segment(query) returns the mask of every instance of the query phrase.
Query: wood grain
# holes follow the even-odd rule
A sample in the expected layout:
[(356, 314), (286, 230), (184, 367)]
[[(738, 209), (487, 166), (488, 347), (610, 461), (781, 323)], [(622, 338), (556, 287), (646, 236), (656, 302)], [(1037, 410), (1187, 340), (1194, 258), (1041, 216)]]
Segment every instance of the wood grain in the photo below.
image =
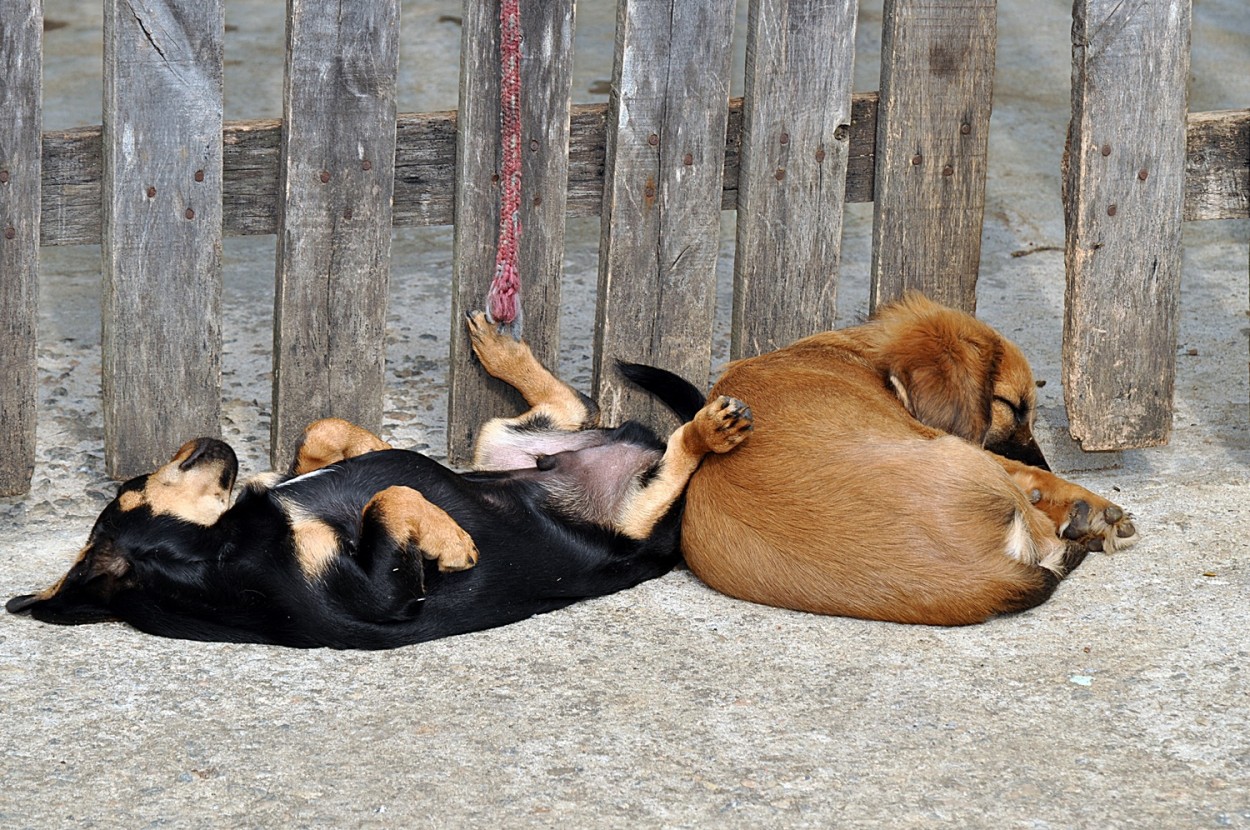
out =
[(975, 310), (987, 166), (986, 155), (991, 109), (996, 35), (995, 0), (972, 0), (955, 4), (937, 0), (885, 0), (882, 51), (881, 101), (878, 120), (877, 188), (874, 215), (871, 303), (874, 307), (911, 289), (920, 289), (939, 302), (971, 312)]
[(29, 490), (36, 454), (36, 336), (37, 320), (41, 162), (39, 144), (42, 117), (41, 96), (43, 18), (40, 3), (27, 0), (0, 0), (0, 71), (5, 89), (0, 96), (0, 378), (0, 496), (16, 495)]
[(292, 0), (288, 6), (288, 46), (285, 85), (275, 309), (274, 390), (270, 453), (275, 467), (287, 463), (306, 423), (321, 417), (340, 417), (376, 432), (382, 425), (386, 313), (390, 260), (396, 124), (395, 89), (398, 60), (399, 0), (359, 0), (350, 4), (318, 0)]
[(1117, 0), (1078, 0), (1074, 6), (1072, 115), (1069, 150), (1065, 157), (1066, 281), (1063, 380), (1072, 436), (1088, 451), (1160, 445), (1168, 440), (1171, 428), (1182, 247), (1186, 146), (1186, 86), (1189, 67), (1190, 0), (1122, 3)]
[[(495, 267), (499, 212), (501, 153), (499, 98), (499, 1), (465, 3), (461, 58), (460, 108), (456, 123), (456, 172), (451, 355), (449, 379), (448, 456), (452, 464), (464, 465), (470, 459), (475, 432), (489, 417), (516, 415), (525, 406), (513, 389), (489, 377), (474, 360), (464, 326), (464, 313), (483, 308)], [(530, 0), (523, 4), (521, 86), (522, 158), (521, 234), (518, 257), (523, 315), (518, 328), (542, 364), (554, 367), (558, 351), (561, 265), (563, 261), (569, 156), (570, 96), (572, 72), (573, 0)], [(410, 175), (418, 193), (433, 191), (420, 176)], [(432, 152), (424, 157), (437, 164), (447, 157)]]
[(106, 466), (111, 476), (122, 478), (153, 470), (189, 438), (219, 434), (221, 369), (221, 178), (223, 10), (221, 0), (187, 4), (169, 0), (109, 0), (105, 5), (105, 46), (103, 152), (103, 216), (102, 381)]
[(716, 0), (674, 0), (653, 3), (619, 0), (612, 94), (609, 103), (595, 345), (594, 391), (608, 424), (634, 417), (657, 426), (672, 421), (655, 401), (628, 386), (610, 369), (618, 356), (667, 368), (700, 384), (708, 377), (720, 223), (720, 196), (723, 186), (725, 142), (729, 104), (730, 41), (733, 29), (733, 5)]
[(756, 0), (750, 5), (746, 58), (746, 80), (741, 147), (731, 355), (734, 359), (773, 350), (804, 336), (835, 327), (836, 293), (850, 139), (856, 0), (821, 4), (800, 0)]

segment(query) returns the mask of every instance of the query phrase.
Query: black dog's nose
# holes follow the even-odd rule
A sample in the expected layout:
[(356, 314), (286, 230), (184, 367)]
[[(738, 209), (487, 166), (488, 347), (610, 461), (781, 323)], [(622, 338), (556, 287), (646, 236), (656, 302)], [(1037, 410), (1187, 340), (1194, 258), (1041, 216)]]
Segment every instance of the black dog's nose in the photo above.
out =
[[(204, 437), (188, 443), (192, 445), (189, 454), (179, 464), (179, 470), (188, 470), (202, 462), (209, 461), (226, 461), (229, 466), (237, 466), (237, 458), (235, 453), (229, 445), (218, 439)], [(186, 444), (182, 450), (186, 450)]]

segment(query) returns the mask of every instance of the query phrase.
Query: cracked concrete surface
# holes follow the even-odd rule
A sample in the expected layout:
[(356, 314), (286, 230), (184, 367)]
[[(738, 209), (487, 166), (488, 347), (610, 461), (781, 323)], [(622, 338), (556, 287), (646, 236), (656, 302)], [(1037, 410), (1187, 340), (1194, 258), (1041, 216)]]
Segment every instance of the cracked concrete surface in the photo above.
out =
[[(974, 628), (943, 630), (820, 617), (744, 604), (713, 594), (683, 569), (638, 588), (505, 628), (374, 655), (181, 642), (147, 637), (120, 625), (59, 628), (0, 614), (0, 827), (380, 827), (543, 826), (1250, 827), (1250, 554), (1247, 544), (1250, 455), (1247, 404), (1247, 220), (1194, 224), (1187, 228), (1173, 441), (1165, 448), (1089, 456), (1067, 440), (1060, 379), (1063, 273), (1058, 171), (1068, 107), (1070, 5), (1003, 0), (999, 39), (979, 314), (1021, 344), (1042, 380), (1040, 439), (1056, 468), (1134, 512), (1143, 540), (1127, 553), (1091, 556), (1050, 602), (1030, 612)], [(44, 249), (41, 296), (39, 461), (30, 495), (0, 501), (0, 588), (6, 597), (45, 585), (61, 574), (115, 486), (104, 477), (98, 383), (99, 249)], [(451, 233), (444, 228), (396, 232), (390, 316), (386, 437), (397, 444), (443, 452)], [(226, 240), (224, 436), (239, 450), (245, 473), (262, 469), (267, 441), (274, 240), (264, 237)], [(99, 121), (99, 8), (77, 0), (45, 0), (47, 59), (48, 129)], [(227, 0), (227, 118), (273, 116), (281, 89), (282, 4)], [(1242, 0), (1196, 2), (1191, 110), (1250, 106), (1250, 24)], [(457, 3), (405, 3), (400, 110), (454, 107), (457, 27), (438, 15), (458, 13)], [(583, 390), (588, 385), (598, 229), (580, 220), (570, 224), (561, 372)], [(866, 311), (871, 209), (858, 204), (848, 214), (840, 297), (845, 323)], [(610, 73), (612, 12), (607, 2), (580, 3), (578, 101)], [(863, 6), (858, 90), (874, 89), (880, 6)], [(717, 354), (726, 353), (727, 285), (722, 279)], [(724, 276), (732, 263), (732, 215), (725, 216)]]

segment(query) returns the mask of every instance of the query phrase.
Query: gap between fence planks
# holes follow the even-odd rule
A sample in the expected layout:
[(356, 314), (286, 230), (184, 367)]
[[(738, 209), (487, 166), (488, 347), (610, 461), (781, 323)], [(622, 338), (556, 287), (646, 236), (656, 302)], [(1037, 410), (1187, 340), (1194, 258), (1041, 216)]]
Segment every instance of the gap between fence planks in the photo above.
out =
[(945, 304), (974, 313), (976, 280), (979, 269), (996, 40), (996, 0), (969, 0), (955, 4), (942, 0), (885, 0), (882, 42), (881, 101), (878, 118), (877, 189), (874, 206), (871, 307), (897, 297), (909, 289), (918, 289)]
[(319, 417), (340, 417), (376, 432), (382, 425), (387, 295), (389, 282), (398, 59), (399, 0), (364, 0), (340, 5), (294, 0), (288, 6), (288, 40), (282, 140), (286, 151), (278, 205), (283, 206), (278, 237), (275, 307), (274, 380), (270, 459), (277, 470), (288, 463), (305, 426)]
[(1077, 0), (1074, 7), (1072, 117), (1068, 150), (1064, 156), (1067, 284), (1063, 346), (1063, 383), (1072, 436), (1088, 451), (1166, 444), (1171, 428), (1182, 253), (1183, 200), (1186, 154), (1186, 86), (1189, 68), (1190, 0), (1161, 0), (1155, 3), (1120, 4), (1119, 0)]
[(620, 355), (666, 368), (695, 381), (709, 377), (720, 227), (720, 196), (723, 190), (734, 4), (717, 0), (669, 0), (665, 3), (619, 0), (612, 92), (608, 107), (594, 357), (593, 393), (610, 425), (631, 417), (653, 425), (672, 421), (670, 413), (653, 398), (627, 384), (607, 362), (610, 357)]
[(102, 395), (106, 468), (114, 479), (150, 471), (169, 458), (188, 437), (219, 434), (221, 363), (222, 116), (223, 0), (210, 0), (188, 5), (171, 0), (111, 0), (105, 3), (105, 40), (103, 159)]
[[(475, 432), (489, 417), (518, 415), (525, 405), (513, 389), (487, 375), (472, 357), (464, 323), (464, 313), (485, 308), (486, 295), (494, 274), (497, 245), (501, 171), (499, 0), (466, 3), (462, 35), (459, 117), (443, 114), (409, 124), (400, 137), (429, 136), (430, 143), (418, 141), (397, 158), (396, 220), (420, 220), (435, 212), (455, 220), (449, 377), (448, 460), (462, 466), (470, 460)], [(522, 232), (518, 248), (523, 334), (538, 359), (546, 366), (554, 366), (558, 351), (561, 265), (563, 261), (569, 153), (569, 117), (572, 76), (573, 0), (526, 0), (522, 16), (521, 107), (522, 189), (520, 213)], [(444, 188), (434, 195), (429, 185), (437, 180)], [(542, 54), (529, 54), (537, 43), (545, 46)]]
[(22, 0), (0, 0), (0, 70), (6, 90), (0, 97), (0, 376), (4, 379), (0, 387), (0, 496), (16, 495), (28, 490), (36, 456), (36, 336), (37, 320), (41, 162), (38, 143), (41, 134), (42, 18), (41, 4)]
[(852, 91), (857, 2), (814, 4), (800, 0), (758, 0), (751, 4), (748, 23), (736, 245), (731, 357), (735, 359), (777, 349), (805, 336), (833, 328), (836, 316), (836, 297), (852, 116)]

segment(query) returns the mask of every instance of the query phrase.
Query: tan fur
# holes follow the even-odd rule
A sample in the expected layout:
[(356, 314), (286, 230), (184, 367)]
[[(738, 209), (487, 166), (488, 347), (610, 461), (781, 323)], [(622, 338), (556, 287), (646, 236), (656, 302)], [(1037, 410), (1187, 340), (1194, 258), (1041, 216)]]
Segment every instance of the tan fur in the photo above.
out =
[(367, 430), (342, 419), (326, 418), (314, 422), (306, 428), (292, 470), (294, 475), (301, 475), (362, 454), (392, 448), (389, 444)]
[(130, 491), (122, 495), (119, 505), (124, 512), (146, 505), (153, 513), (173, 516), (192, 523), (204, 526), (211, 526), (229, 506), (230, 490), (221, 488), (220, 481), (222, 467), (218, 464), (200, 464), (188, 470), (180, 470), (180, 465), (193, 451), (195, 442), (188, 442), (182, 446), (168, 463), (149, 476), (142, 490)]
[[(785, 349), (731, 364), (712, 392), (749, 400), (756, 421), (753, 438), (732, 454), (709, 456), (688, 486), (682, 544), (689, 566), (709, 585), (735, 597), (801, 610), (910, 623), (967, 624), (1042, 601), (1053, 583), (1046, 571), (1062, 576), (1065, 547), (1057, 526), (1078, 499), (1087, 499), (1098, 515), (1124, 515), (1113, 504), (1040, 469), (1024, 488), (1019, 465), (985, 451), (981, 444), (1012, 438), (1030, 442), (1035, 389), (1031, 371), (1019, 350), (983, 323), (912, 294), (861, 326), (806, 338)], [(1131, 525), (1126, 518), (1096, 527), (1110, 550)]]
[(470, 536), (444, 510), (430, 502), (419, 492), (411, 488), (400, 486), (392, 486), (375, 495), (365, 508), (365, 512), (376, 511), (390, 536), (398, 542), (418, 546), (426, 559), (436, 560), (441, 572), (461, 571), (472, 567), (477, 562), (478, 552)]
[(294, 541), (297, 562), (301, 570), (309, 580), (319, 579), (338, 555), (339, 545), (338, 536), (334, 529), (324, 521), (296, 510), (288, 510)]

